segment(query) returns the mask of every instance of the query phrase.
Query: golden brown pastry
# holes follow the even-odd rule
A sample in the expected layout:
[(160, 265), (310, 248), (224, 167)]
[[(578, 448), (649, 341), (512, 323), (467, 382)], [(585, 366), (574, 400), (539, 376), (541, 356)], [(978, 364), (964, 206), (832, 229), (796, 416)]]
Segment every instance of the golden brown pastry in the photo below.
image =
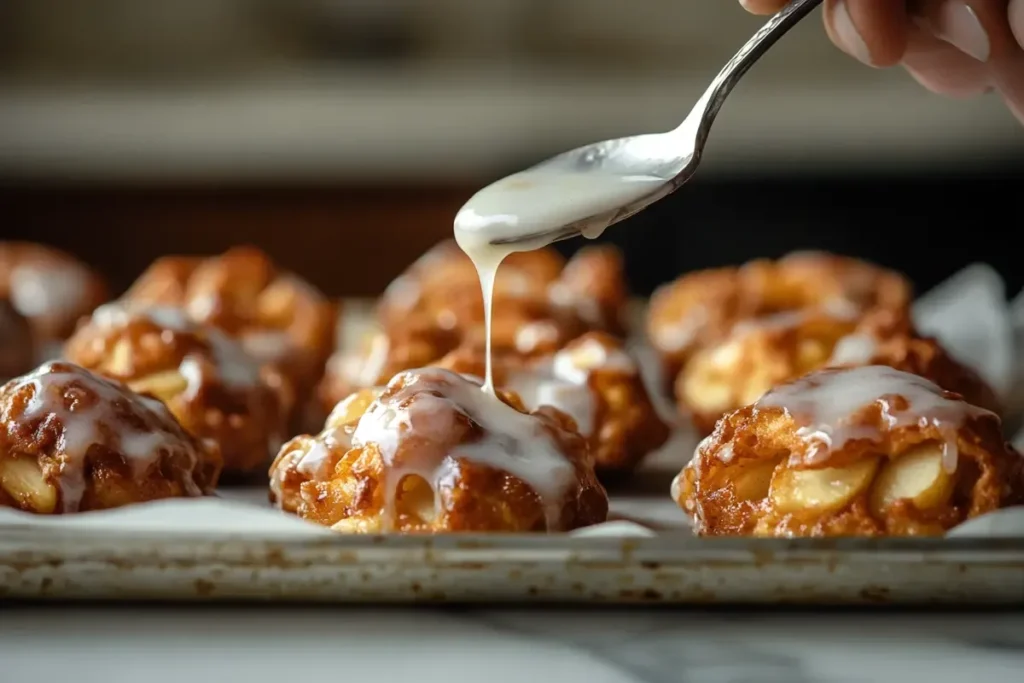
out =
[(284, 446), (270, 470), (272, 500), (284, 510), (339, 531), (352, 533), (486, 531), (565, 531), (605, 521), (608, 505), (607, 495), (597, 480), (585, 440), (576, 431), (572, 419), (548, 406), (528, 414), (515, 394), (502, 393), (500, 399), (482, 391), (479, 384), (446, 369), (430, 368), (399, 373), (384, 390), (365, 390), (339, 403), (318, 436), (298, 436)]
[[(607, 333), (590, 332), (573, 341), (554, 354), (533, 359), (523, 359), (511, 354), (495, 354), (495, 386), (516, 393), (528, 409), (536, 409), (543, 405), (553, 406), (573, 418), (580, 433), (588, 440), (598, 474), (602, 481), (632, 471), (646, 455), (662, 446), (668, 439), (670, 429), (659, 416), (646, 390), (636, 362), (626, 351), (622, 341)], [(438, 365), (462, 374), (483, 377), (485, 373), (485, 356), (481, 348), (461, 347), (439, 361)]]
[[(378, 303), (378, 315), (382, 328), (387, 331), (404, 326), (412, 314), (441, 329), (464, 329), (468, 326), (481, 324), (483, 319), (483, 302), (481, 288), (475, 266), (453, 240), (445, 240), (436, 245), (418, 259), (389, 285)], [(522, 299), (541, 301), (545, 299), (548, 285), (556, 280), (564, 265), (562, 257), (551, 248), (509, 255), (499, 268), (494, 287), (494, 301)]]
[[(618, 252), (610, 247), (591, 247), (580, 251), (568, 263), (554, 250), (549, 248), (512, 254), (502, 262), (495, 279), (493, 344), (498, 347), (531, 353), (529, 339), (516, 339), (521, 326), (533, 322), (545, 322), (561, 340), (567, 341), (587, 330), (622, 332), (622, 311), (626, 302), (624, 277)], [(412, 316), (438, 328), (458, 331), (464, 339), (481, 340), (484, 328), (484, 308), (481, 288), (475, 267), (453, 240), (445, 240), (429, 251), (392, 282), (381, 299), (378, 309), (379, 320), (385, 333), (404, 326)]]
[(46, 354), (52, 344), (61, 342), (73, 331), (78, 320), (106, 300), (108, 295), (107, 287), (99, 275), (69, 254), (44, 245), (25, 242), (0, 242), (0, 299), (9, 301), (15, 310), (29, 322), (38, 354)]
[(625, 266), (621, 253), (617, 248), (607, 245), (597, 245), (583, 248), (568, 261), (555, 282), (548, 286), (547, 296), (555, 305), (567, 308), (591, 330), (604, 331), (620, 336), (626, 335), (626, 323), (624, 316), (629, 296), (626, 284)]
[(699, 349), (690, 356), (676, 380), (675, 395), (682, 412), (689, 415), (700, 434), (708, 434), (722, 415), (755, 401), (773, 386), (827, 366), (866, 365), (886, 365), (930, 379), (946, 389), (963, 394), (968, 402), (999, 412), (999, 406), (994, 393), (980, 377), (954, 359), (934, 340), (918, 336), (905, 318), (896, 319), (885, 310), (859, 318), (839, 316), (820, 310), (782, 314), (738, 323), (722, 341)]
[(911, 335), (898, 335), (877, 340), (867, 336), (852, 335), (841, 340), (833, 352), (828, 365), (847, 367), (858, 365), (883, 365), (924, 377), (946, 390), (961, 395), (967, 403), (983, 408), (999, 415), (1004, 408), (995, 392), (975, 371), (959, 362), (934, 338)]
[(940, 535), (969, 518), (1024, 501), (1024, 459), (1005, 442), (998, 417), (923, 378), (885, 366), (862, 366), (821, 370), (773, 389), (759, 400), (724, 417), (674, 482), (672, 496), (693, 518), (697, 533), (705, 535), (819, 536)]
[(669, 387), (695, 352), (721, 342), (741, 323), (789, 315), (821, 315), (840, 320), (855, 320), (869, 312), (887, 311), (895, 318), (908, 320), (912, 293), (910, 284), (902, 275), (856, 259), (817, 252), (798, 252), (775, 261), (756, 260), (739, 267), (727, 267), (688, 274), (658, 289), (652, 297), (647, 320), (647, 335), (662, 358)]
[[(486, 336), (483, 301), (477, 272), (471, 261), (451, 239), (435, 246), (392, 282), (378, 304), (379, 330), (367, 336), (359, 347), (340, 349), (330, 358), (318, 393), (321, 404), (329, 408), (354, 391), (382, 384), (399, 371), (431, 365), (456, 348), (484, 349)], [(525, 359), (549, 357), (588, 330), (622, 334), (627, 296), (620, 252), (610, 247), (592, 247), (581, 250), (567, 264), (555, 250), (549, 249), (511, 254), (501, 265), (495, 282), (491, 342), (494, 354)]]
[(134, 393), (125, 386), (68, 363), (54, 361), (9, 382), (0, 389), (0, 505), (40, 514), (54, 514), (103, 509), (165, 498), (199, 496), (213, 492), (222, 463), (217, 445), (188, 435), (161, 402)]
[[(254, 247), (236, 247), (218, 256), (205, 258), (172, 256), (157, 260), (132, 286), (122, 299), (129, 305), (147, 307), (152, 305), (183, 308), (194, 321), (215, 326), (238, 340), (249, 354), (267, 364), (273, 364), (284, 372), (300, 396), (310, 395), (322, 376), (325, 362), (333, 350), (336, 324), (336, 306), (312, 285), (293, 274), (276, 267), (268, 256)], [(296, 405), (297, 411), (305, 406)]]
[(323, 380), (318, 391), (324, 414), (330, 413), (338, 402), (362, 389), (383, 386), (395, 375), (404, 370), (419, 368), (433, 364), (458, 345), (460, 337), (456, 332), (427, 324), (418, 325), (411, 321), (403, 327), (393, 329), (390, 334), (380, 331), (367, 334), (361, 346), (353, 349), (340, 349), (329, 359)]
[(211, 439), (218, 444), (223, 455), (225, 473), (233, 475), (262, 472), (286, 437), (286, 422), (291, 403), (291, 388), (275, 367), (261, 364), (244, 352), (240, 344), (212, 326), (196, 323), (174, 308), (129, 309), (118, 304), (108, 304), (97, 309), (69, 340), (65, 348), (65, 358), (92, 371), (124, 383), (135, 391), (151, 395), (163, 401), (185, 429), (198, 437)]

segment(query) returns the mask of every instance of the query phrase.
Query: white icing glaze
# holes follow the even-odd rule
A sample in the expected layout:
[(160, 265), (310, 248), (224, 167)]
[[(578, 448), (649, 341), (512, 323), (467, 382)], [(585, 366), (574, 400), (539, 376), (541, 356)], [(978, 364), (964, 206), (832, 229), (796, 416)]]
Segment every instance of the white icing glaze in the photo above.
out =
[(507, 381), (508, 388), (516, 392), (531, 410), (547, 405), (557, 408), (571, 416), (576, 421), (580, 434), (591, 437), (594, 429), (595, 409), (595, 396), (588, 382), (593, 371), (616, 372), (634, 375), (639, 374), (639, 369), (628, 353), (618, 347), (608, 347), (595, 338), (587, 338), (556, 353), (549, 359), (537, 362), (527, 370), (511, 373)]
[(564, 412), (573, 418), (581, 435), (591, 436), (595, 414), (595, 402), (593, 394), (586, 382), (576, 383), (555, 376), (551, 362), (546, 362), (538, 365), (530, 370), (510, 374), (506, 383), (507, 388), (517, 393), (528, 408), (534, 410), (545, 405), (554, 407)]
[(585, 384), (591, 371), (598, 370), (615, 372), (633, 375), (638, 373), (638, 367), (632, 358), (622, 348), (605, 346), (599, 339), (588, 337), (581, 341), (573, 344), (555, 354), (553, 360), (553, 370), (555, 377), (578, 384)]
[[(558, 523), (564, 498), (575, 477), (574, 467), (537, 418), (521, 413), (480, 389), (479, 385), (456, 373), (438, 368), (428, 368), (399, 374), (391, 383), (406, 382), (392, 396), (375, 400), (357, 424), (351, 442), (354, 447), (376, 444), (387, 468), (385, 526), (390, 528), (394, 521), (394, 500), (397, 488), (407, 475), (421, 476), (434, 489), (436, 510), (440, 512), (444, 491), (452, 489), (458, 477), (460, 462), (465, 461), (505, 472), (523, 481), (537, 494), (545, 510), (549, 529)], [(452, 433), (459, 433), (457, 423), (466, 417), (481, 428), (480, 439), (469, 443), (452, 443)]]
[[(807, 446), (802, 458), (806, 464), (816, 464), (827, 460), (831, 452), (840, 449), (851, 440), (877, 440), (879, 436), (872, 427), (855, 424), (853, 417), (870, 404), (877, 404), (890, 428), (913, 425), (932, 426), (938, 429), (943, 438), (944, 466), (951, 471), (955, 470), (957, 462), (958, 429), (970, 417), (991, 413), (962, 401), (945, 397), (942, 389), (925, 378), (883, 366), (864, 366), (845, 369), (823, 370), (779, 386), (765, 394), (754, 406), (761, 408), (782, 408), (799, 424), (797, 434)], [(909, 405), (902, 409), (895, 400), (896, 396), (904, 398)]]
[[(165, 406), (159, 401), (132, 393), (125, 386), (109, 381), (71, 363), (45, 363), (31, 373), (11, 381), (15, 383), (6, 389), (10, 393), (29, 385), (33, 387), (33, 394), (19, 421), (25, 423), (52, 415), (59, 419), (62, 427), (62, 437), (58, 442), (60, 462), (59, 485), (63, 510), (68, 513), (77, 510), (86, 486), (85, 475), (86, 455), (93, 444), (104, 444), (120, 452), (136, 477), (142, 475), (157, 463), (161, 453), (179, 452), (189, 459), (189, 469), (194, 471), (200, 456), (183, 438), (184, 434)], [(79, 401), (65, 406), (64, 392), (69, 384), (80, 385), (97, 396), (97, 402)], [(119, 418), (114, 406), (117, 402), (143, 417), (145, 428), (139, 429)], [(188, 496), (199, 496), (203, 493), (187, 475), (181, 481)], [(110, 443), (106, 437), (109, 430), (117, 435), (119, 443)]]
[(182, 310), (170, 307), (158, 307), (130, 308), (120, 303), (110, 303), (99, 307), (93, 312), (92, 323), (101, 327), (111, 329), (127, 327), (134, 319), (147, 319), (157, 326), (177, 332), (198, 334), (208, 342), (215, 375), (211, 378), (205, 375), (210, 365), (197, 356), (189, 355), (181, 361), (178, 370), (188, 382), (187, 394), (194, 397), (206, 379), (212, 379), (230, 388), (247, 389), (259, 385), (261, 376), (258, 362), (248, 355), (240, 344), (213, 327), (198, 324), (191, 320)]
[(50, 315), (65, 316), (73, 315), (83, 304), (84, 296), (88, 288), (88, 275), (81, 267), (74, 265), (61, 265), (54, 263), (38, 263), (29, 261), (16, 266), (10, 276), (10, 295), (11, 303), (19, 313), (26, 317), (46, 316)]
[[(580, 172), (569, 169), (542, 168), (526, 170), (498, 181), (476, 193), (457, 214), (454, 223), (455, 240), (473, 262), (479, 275), (484, 299), (486, 334), (486, 365), (484, 390), (494, 393), (491, 357), (491, 326), (493, 291), (496, 272), (502, 261), (513, 252), (539, 249), (551, 243), (561, 227), (578, 224), (584, 237), (597, 238), (614, 218), (618, 208), (655, 193), (666, 184), (664, 179), (647, 176), (626, 176), (597, 171)], [(503, 239), (515, 240), (514, 244), (494, 244)]]

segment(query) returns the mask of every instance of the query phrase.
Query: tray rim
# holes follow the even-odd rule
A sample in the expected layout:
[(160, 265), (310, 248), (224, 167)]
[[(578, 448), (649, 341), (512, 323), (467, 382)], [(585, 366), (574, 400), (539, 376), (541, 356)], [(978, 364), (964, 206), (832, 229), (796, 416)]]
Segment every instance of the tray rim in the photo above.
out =
[(211, 556), (223, 549), (270, 549), (277, 553), (310, 556), (349, 553), (357, 555), (423, 557), (442, 565), (446, 559), (489, 558), (489, 562), (613, 562), (625, 567), (638, 564), (691, 565), (715, 558), (762, 563), (793, 561), (810, 563), (840, 560), (844, 562), (879, 561), (913, 563), (924, 561), (964, 564), (1020, 563), (1024, 570), (1024, 537), (955, 538), (857, 537), (811, 538), (701, 537), (684, 530), (663, 532), (650, 536), (606, 537), (575, 537), (563, 534), (524, 534), (502, 533), (416, 535), (412, 534), (353, 535), (333, 534), (301, 537), (281, 531), (258, 536), (249, 533), (176, 531), (147, 532), (133, 529), (102, 534), (83, 534), (80, 530), (11, 525), (0, 538), (0, 565), (21, 554), (72, 553), (76, 555), (114, 553), (120, 555), (160, 550), (157, 560), (167, 557), (166, 551), (195, 556)]

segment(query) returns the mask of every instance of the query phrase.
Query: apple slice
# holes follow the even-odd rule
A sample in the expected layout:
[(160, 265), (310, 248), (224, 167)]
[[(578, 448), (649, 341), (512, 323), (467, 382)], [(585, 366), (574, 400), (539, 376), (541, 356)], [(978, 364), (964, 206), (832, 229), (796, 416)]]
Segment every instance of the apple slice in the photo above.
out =
[(163, 402), (167, 403), (187, 389), (189, 381), (177, 370), (169, 370), (149, 375), (129, 382), (128, 385), (134, 392), (151, 394)]
[(7, 459), (0, 458), (0, 487), (19, 503), (34, 512), (41, 514), (52, 514), (57, 506), (57, 490), (43, 478), (43, 474), (35, 458), (21, 457)]
[(761, 500), (768, 496), (771, 486), (773, 474), (778, 462), (773, 460), (768, 462), (759, 462), (736, 468), (730, 468), (725, 471), (725, 476), (730, 478), (736, 498), (743, 501), (752, 501)]
[(873, 486), (870, 498), (872, 512), (879, 516), (897, 500), (909, 500), (919, 509), (931, 509), (947, 503), (953, 492), (955, 484), (954, 477), (944, 466), (942, 448), (937, 444), (930, 443), (920, 445), (892, 459), (883, 466)]
[(869, 486), (878, 466), (878, 458), (871, 458), (854, 463), (846, 467), (798, 470), (784, 468), (778, 471), (772, 479), (769, 496), (776, 509), (784, 513), (793, 513), (803, 511), (828, 512), (842, 508)]
[(374, 388), (360, 390), (350, 395), (338, 403), (334, 408), (326, 421), (326, 427), (335, 428), (356, 423), (363, 415), (370, 406), (381, 394), (381, 390)]
[(684, 376), (682, 387), (683, 398), (688, 405), (698, 410), (710, 412), (727, 410), (733, 405), (733, 391), (730, 385), (713, 373), (702, 373)]

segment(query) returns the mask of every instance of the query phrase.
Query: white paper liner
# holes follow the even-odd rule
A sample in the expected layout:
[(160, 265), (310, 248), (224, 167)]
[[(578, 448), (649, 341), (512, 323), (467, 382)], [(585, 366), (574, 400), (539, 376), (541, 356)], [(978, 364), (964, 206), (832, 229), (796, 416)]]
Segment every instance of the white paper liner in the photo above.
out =
[[(1012, 402), (1024, 392), (1024, 291), (1010, 304), (1006, 301), (1004, 283), (998, 274), (987, 265), (975, 264), (961, 271), (920, 298), (914, 306), (914, 319), (921, 331), (937, 337), (958, 359), (977, 370), (1020, 414), (1024, 401)], [(78, 529), (107, 533), (142, 531), (161, 534), (218, 532), (227, 535), (255, 538), (288, 535), (320, 537), (334, 532), (270, 508), (265, 487), (220, 490), (216, 498), (157, 501), (113, 510), (62, 516), (38, 516), (0, 507), (0, 529), (15, 527)], [(668, 444), (647, 459), (626, 494), (612, 493), (610, 522), (572, 533), (576, 536), (653, 536), (660, 530), (686, 530), (689, 521), (668, 495), (671, 479), (691, 457), (698, 440), (689, 427), (681, 422), (670, 402), (662, 394), (657, 357), (643, 342), (631, 342), (631, 351), (637, 355), (642, 371), (662, 417), (678, 427)], [(1024, 536), (1024, 507), (978, 517), (950, 532), (950, 536)], [(347, 328), (343, 337), (351, 340), (367, 328), (361, 304), (346, 307)], [(1013, 438), (1018, 447), (1024, 447), (1024, 429)]]

